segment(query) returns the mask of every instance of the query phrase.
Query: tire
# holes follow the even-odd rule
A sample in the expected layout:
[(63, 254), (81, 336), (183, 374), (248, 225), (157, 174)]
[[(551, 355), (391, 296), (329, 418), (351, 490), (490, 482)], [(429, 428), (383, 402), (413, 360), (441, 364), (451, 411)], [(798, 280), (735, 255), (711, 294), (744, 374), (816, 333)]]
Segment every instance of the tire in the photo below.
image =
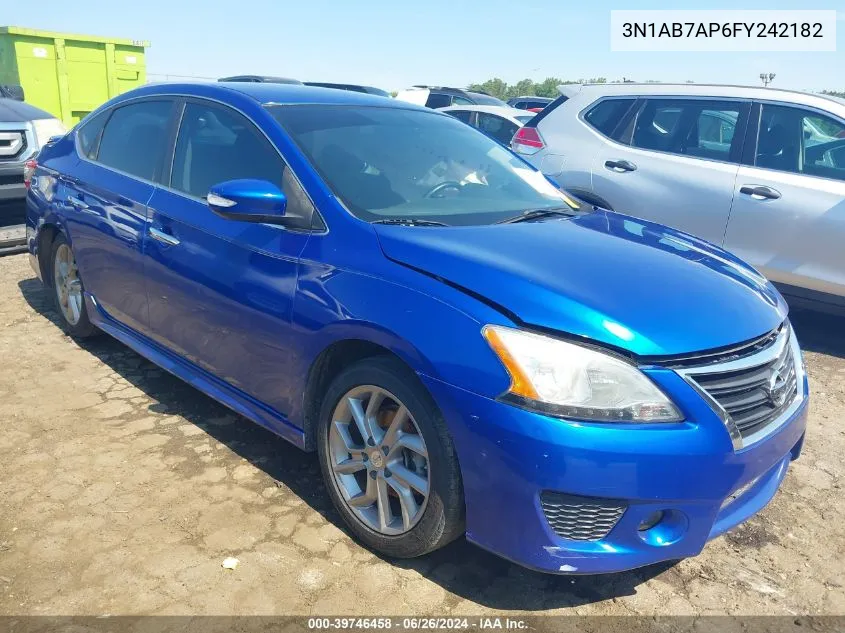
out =
[[(60, 316), (63, 327), (68, 334), (75, 338), (86, 338), (96, 335), (100, 331), (90, 322), (84, 297), (84, 287), (76, 265), (75, 258), (72, 249), (62, 234), (57, 234), (52, 244), (50, 256), (50, 266), (49, 273), (51, 282), (54, 304)], [(63, 279), (63, 274), (57, 267), (63, 265), (69, 265), (70, 270), (68, 275)], [(66, 285), (65, 279), (69, 280)]]
[[(332, 381), (323, 399), (317, 431), (319, 461), (327, 489), (335, 507), (356, 537), (369, 548), (388, 557), (409, 558), (420, 556), (440, 548), (464, 533), (465, 511), (461, 475), (453, 443), (438, 408), (413, 371), (396, 359), (384, 356), (362, 360), (344, 370)], [(374, 421), (400, 417), (407, 422), (374, 428), (372, 437), (383, 431), (383, 444), (367, 445), (351, 413), (350, 394), (366, 393), (374, 387), (386, 392)], [(344, 481), (350, 481), (362, 500), (370, 488), (373, 479), (376, 489), (384, 482), (393, 520), (388, 526), (383, 523), (378, 500), (373, 507), (353, 507), (346, 499), (353, 497)], [(367, 464), (362, 478), (360, 469), (354, 474), (339, 475), (334, 472), (353, 434), (352, 444), (365, 446), (360, 459)], [(411, 484), (405, 486), (416, 500), (408, 506), (418, 508), (414, 524), (405, 518), (408, 493), (402, 491), (405, 480), (414, 482), (414, 474), (418, 483), (428, 477), (427, 497), (420, 503), (421, 494)], [(401, 446), (407, 444), (418, 448), (421, 436), (427, 457)], [(344, 419), (340, 412), (349, 412), (353, 420), (345, 425), (335, 421)], [(393, 452), (388, 452), (389, 436), (401, 438), (392, 443)], [(356, 461), (355, 452), (349, 452), (346, 464)], [(404, 429), (393, 436), (393, 427)], [(372, 395), (358, 411), (369, 405)], [(346, 428), (345, 435), (336, 428)], [(384, 465), (379, 471), (377, 460)], [(404, 415), (402, 404), (409, 415)]]

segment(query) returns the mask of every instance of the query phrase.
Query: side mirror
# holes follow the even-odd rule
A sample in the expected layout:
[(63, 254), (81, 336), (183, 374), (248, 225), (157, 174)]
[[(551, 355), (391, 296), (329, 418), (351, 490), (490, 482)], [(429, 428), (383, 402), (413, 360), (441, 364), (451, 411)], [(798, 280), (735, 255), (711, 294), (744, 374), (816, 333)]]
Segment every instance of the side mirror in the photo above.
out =
[(277, 186), (265, 180), (241, 179), (218, 183), (212, 187), (206, 199), (209, 208), (218, 215), (227, 219), (248, 222), (286, 225), (288, 219), (285, 215), (286, 205), (286, 196)]

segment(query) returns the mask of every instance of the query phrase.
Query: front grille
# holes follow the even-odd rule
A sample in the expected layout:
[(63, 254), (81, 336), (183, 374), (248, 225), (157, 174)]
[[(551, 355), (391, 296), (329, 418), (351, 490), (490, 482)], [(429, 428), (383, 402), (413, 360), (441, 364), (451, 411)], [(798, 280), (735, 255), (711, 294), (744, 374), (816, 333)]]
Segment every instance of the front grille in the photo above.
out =
[(24, 183), (24, 179), (23, 172), (12, 174), (0, 175), (0, 186), (16, 185), (20, 185)]
[(0, 160), (12, 160), (16, 159), (23, 153), (27, 146), (26, 139), (26, 135), (21, 131), (0, 131)]
[[(797, 367), (790, 340), (791, 332), (789, 326), (783, 326), (774, 338), (769, 338), (765, 347), (754, 346), (748, 355), (723, 364), (722, 368), (712, 365), (689, 371), (689, 376), (718, 404), (734, 425), (743, 439), (750, 437), (776, 421), (794, 402), (798, 394)], [(734, 368), (738, 359), (740, 367)]]
[(550, 526), (557, 535), (567, 539), (583, 541), (595, 541), (604, 538), (612, 529), (623, 515), (627, 506), (623, 503), (616, 500), (574, 496), (556, 492), (544, 491), (540, 497), (542, 509)]

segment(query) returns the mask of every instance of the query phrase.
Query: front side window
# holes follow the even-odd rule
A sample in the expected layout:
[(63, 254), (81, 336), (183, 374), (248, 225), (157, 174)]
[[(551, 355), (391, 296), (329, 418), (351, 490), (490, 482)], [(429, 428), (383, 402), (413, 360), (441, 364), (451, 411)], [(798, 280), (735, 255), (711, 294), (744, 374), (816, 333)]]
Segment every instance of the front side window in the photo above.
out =
[(755, 161), (756, 166), (765, 168), (845, 181), (845, 123), (837, 119), (797, 107), (763, 104), (761, 114)]
[(565, 197), (539, 173), (490, 138), (453, 118), (433, 112), (381, 107), (290, 105), (267, 107), (288, 132), (327, 184), (354, 215), (367, 221), (400, 218), (428, 219), (452, 225), (487, 224), (508, 218), (528, 209), (558, 208), (567, 205)]
[(173, 103), (170, 99), (138, 102), (116, 108), (105, 125), (97, 154), (97, 161), (107, 166), (146, 180), (155, 180), (165, 150), (167, 139), (167, 130)]
[(636, 118), (631, 144), (635, 147), (706, 159), (728, 161), (734, 148), (736, 123), (744, 106), (741, 102), (706, 100), (648, 99)]
[(493, 139), (508, 146), (519, 126), (501, 117), (495, 115), (484, 113), (478, 113), (478, 128)]
[(635, 101), (634, 99), (606, 99), (593, 106), (584, 115), (584, 120), (592, 127), (604, 135), (613, 138), (613, 133), (616, 128)]
[(205, 198), (212, 186), (229, 180), (244, 179), (265, 180), (277, 185), (287, 196), (286, 216), (300, 217), (309, 222), (314, 211), (311, 202), (279, 154), (263, 134), (244, 116), (228, 108), (190, 102), (186, 104), (176, 144), (170, 183), (172, 188), (198, 198)]

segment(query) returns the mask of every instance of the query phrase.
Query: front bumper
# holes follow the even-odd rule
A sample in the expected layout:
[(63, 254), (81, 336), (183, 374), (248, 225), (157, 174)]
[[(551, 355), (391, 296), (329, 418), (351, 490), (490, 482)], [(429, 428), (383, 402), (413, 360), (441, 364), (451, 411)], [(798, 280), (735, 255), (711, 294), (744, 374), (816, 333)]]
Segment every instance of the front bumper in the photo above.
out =
[[(630, 425), (600, 425), (565, 421), (534, 413), (454, 387), (427, 376), (420, 376), (442, 409), (456, 445), (464, 483), (468, 539), (485, 549), (532, 569), (557, 573), (597, 573), (614, 572), (698, 554), (709, 540), (747, 519), (770, 501), (784, 478), (789, 462), (799, 456), (806, 423), (807, 399), (775, 433), (751, 447), (734, 451), (727, 429), (715, 413), (675, 372), (664, 371), (652, 376), (693, 421), (676, 424)], [(594, 541), (564, 539), (554, 532), (541, 508), (540, 495), (545, 491), (625, 502), (626, 511), (606, 536)], [(665, 520), (647, 532), (637, 531), (641, 522), (661, 509)]]

